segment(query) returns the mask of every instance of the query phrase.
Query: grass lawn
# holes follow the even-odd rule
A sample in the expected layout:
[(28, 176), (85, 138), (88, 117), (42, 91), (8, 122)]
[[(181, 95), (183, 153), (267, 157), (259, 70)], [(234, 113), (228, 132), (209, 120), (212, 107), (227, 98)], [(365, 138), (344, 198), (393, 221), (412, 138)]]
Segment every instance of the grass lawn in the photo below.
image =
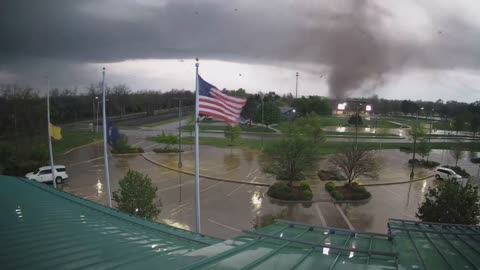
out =
[[(228, 139), (224, 138), (202, 137), (200, 137), (199, 142), (202, 145), (208, 145), (217, 147), (222, 148), (231, 147), (230, 142)], [(262, 147), (261, 140), (253, 139), (248, 139), (238, 138), (234, 143), (233, 147), (243, 147), (257, 149), (261, 149)], [(182, 139), (183, 144), (194, 144), (194, 138), (192, 137), (187, 137)], [(267, 143), (266, 139), (263, 143)]]
[[(400, 136), (395, 134), (385, 133), (372, 133), (362, 132), (358, 132), (358, 137), (389, 137), (400, 138)], [(338, 135), (351, 136), (355, 136), (355, 132), (341, 132), (331, 131), (327, 131), (324, 133), (328, 136), (329, 135)]]
[[(358, 144), (361, 146), (371, 150), (388, 149), (398, 149), (401, 147), (411, 147), (413, 142), (396, 143), (385, 142), (380, 144), (375, 142), (364, 142)], [(321, 155), (335, 154), (340, 150), (352, 146), (352, 142), (325, 142), (321, 144), (320, 151)], [(224, 138), (200, 137), (199, 141), (201, 145), (208, 145), (218, 147), (220, 148), (231, 147), (228, 140)], [(246, 147), (260, 150), (262, 147), (261, 140), (253, 139), (246, 139), (240, 138), (232, 145), (235, 147)], [(433, 149), (450, 149), (454, 143), (435, 142), (431, 144)], [(480, 143), (465, 143), (464, 146), (471, 151), (480, 151)], [(188, 137), (181, 140), (186, 144), (193, 144), (194, 142), (193, 137)], [(267, 143), (273, 139), (263, 141)]]
[[(348, 120), (350, 116), (345, 116), (341, 117), (337, 116), (320, 116), (320, 122), (321, 126), (327, 127), (330, 126), (353, 126), (348, 123)], [(403, 127), (396, 124), (390, 122), (384, 119), (375, 119), (367, 120), (365, 116), (362, 116), (363, 124), (363, 125), (359, 127), (363, 127), (390, 128), (398, 128)]]
[(415, 123), (417, 123), (421, 125), (426, 128), (430, 128), (430, 124), (432, 123), (434, 129), (443, 130), (451, 130), (450, 122), (445, 120), (437, 121), (439, 120), (435, 120), (434, 119), (433, 124), (431, 120), (425, 119), (417, 119), (413, 117), (388, 117), (383, 119), (388, 120), (389, 120), (400, 123), (410, 126), (414, 124)]
[[(52, 139), (52, 149), (55, 155), (62, 154), (71, 149), (80, 146), (94, 142), (95, 140), (99, 140), (103, 139), (101, 131), (96, 135), (92, 134), (89, 130), (76, 128), (76, 127), (66, 125), (62, 127), (62, 140), (56, 140)], [(15, 143), (17, 143), (20, 152), (26, 151), (30, 151), (32, 149), (40, 149), (44, 150), (48, 152), (48, 145), (47, 132), (45, 129), (44, 134), (39, 134), (33, 137), (20, 137), (16, 140), (12, 139), (0, 141), (0, 146), (5, 146), (15, 148)]]
[[(254, 126), (249, 127), (248, 125), (239, 125), (241, 129), (242, 132), (260, 132), (271, 133), (275, 133), (274, 131), (266, 127)], [(204, 123), (200, 123), (200, 131), (205, 131), (209, 130), (216, 131), (222, 131), (225, 129), (225, 125), (213, 125)], [(189, 131), (193, 129), (193, 125), (182, 126), (182, 131)]]
[[(171, 123), (180, 121), (179, 120), (178, 116), (177, 118), (173, 118), (157, 122), (146, 124), (141, 126), (146, 127), (153, 127), (157, 126)], [(180, 118), (183, 120), (189, 119), (193, 119), (193, 116), (191, 115), (187, 115)]]
[(71, 149), (80, 146), (94, 142), (96, 140), (102, 140), (104, 135), (100, 132), (96, 135), (92, 134), (89, 130), (85, 130), (62, 128), (62, 140), (57, 141), (52, 139), (52, 146), (54, 154), (62, 154)]

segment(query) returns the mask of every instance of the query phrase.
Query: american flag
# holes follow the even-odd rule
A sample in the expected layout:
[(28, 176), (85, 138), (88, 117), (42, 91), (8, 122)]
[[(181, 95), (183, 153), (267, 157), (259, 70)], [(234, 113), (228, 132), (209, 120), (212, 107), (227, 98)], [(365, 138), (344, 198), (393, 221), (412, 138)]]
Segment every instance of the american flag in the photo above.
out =
[(243, 99), (227, 95), (215, 87), (204, 80), (199, 76), (199, 114), (210, 116), (218, 119), (223, 120), (235, 126), (238, 123), (242, 109), (246, 102), (246, 99)]

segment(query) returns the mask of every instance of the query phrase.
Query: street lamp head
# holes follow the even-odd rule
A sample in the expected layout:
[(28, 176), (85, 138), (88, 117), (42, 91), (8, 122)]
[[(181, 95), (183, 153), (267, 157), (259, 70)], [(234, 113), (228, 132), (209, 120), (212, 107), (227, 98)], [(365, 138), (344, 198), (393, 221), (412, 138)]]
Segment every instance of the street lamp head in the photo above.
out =
[(421, 107), (421, 110), (424, 110), (424, 107)]

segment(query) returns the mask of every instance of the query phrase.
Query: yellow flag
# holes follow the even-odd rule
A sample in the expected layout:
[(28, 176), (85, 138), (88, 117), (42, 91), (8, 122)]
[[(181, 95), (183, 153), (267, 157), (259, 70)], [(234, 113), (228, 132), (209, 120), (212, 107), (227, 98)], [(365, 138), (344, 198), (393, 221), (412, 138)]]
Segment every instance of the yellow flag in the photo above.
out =
[(50, 134), (53, 139), (57, 140), (61, 140), (62, 138), (61, 131), (61, 127), (57, 126), (54, 125), (50, 123)]

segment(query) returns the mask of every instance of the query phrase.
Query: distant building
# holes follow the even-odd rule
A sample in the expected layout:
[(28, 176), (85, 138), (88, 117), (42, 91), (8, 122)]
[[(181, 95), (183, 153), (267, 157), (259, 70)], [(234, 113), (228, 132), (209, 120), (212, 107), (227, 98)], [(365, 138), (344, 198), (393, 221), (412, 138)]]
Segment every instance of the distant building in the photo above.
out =
[(372, 111), (372, 106), (366, 102), (365, 101), (355, 100), (349, 100), (351, 101), (347, 101), (340, 103), (338, 103), (336, 108), (333, 112), (333, 114), (338, 115), (351, 115), (356, 113), (357, 112), (361, 115), (367, 115), (365, 116), (371, 115)]
[(279, 108), (282, 114), (286, 119), (290, 120), (296, 117), (296, 112), (295, 108), (287, 106), (280, 106)]

